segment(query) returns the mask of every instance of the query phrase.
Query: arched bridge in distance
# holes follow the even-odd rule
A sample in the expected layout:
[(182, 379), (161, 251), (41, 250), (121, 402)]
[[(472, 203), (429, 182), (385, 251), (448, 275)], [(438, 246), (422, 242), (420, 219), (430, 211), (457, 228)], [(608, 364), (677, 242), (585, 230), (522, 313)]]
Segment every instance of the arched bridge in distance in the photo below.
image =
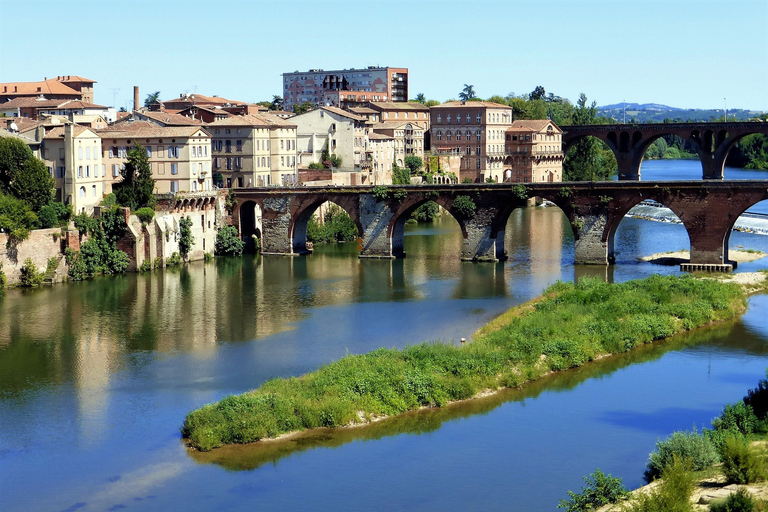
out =
[(722, 180), (725, 161), (729, 150), (743, 137), (753, 134), (763, 134), (768, 136), (768, 122), (722, 122), (720, 123), (659, 123), (637, 124), (584, 125), (560, 126), (563, 131), (563, 153), (567, 154), (568, 150), (578, 141), (589, 136), (598, 138), (607, 144), (617, 159), (619, 180), (640, 180), (642, 160), (645, 152), (654, 141), (666, 135), (676, 135), (692, 143), (697, 150), (702, 166), (702, 178), (707, 179)]
[[(231, 216), (245, 238), (256, 232), (256, 207), (261, 210), (261, 240), (262, 254), (296, 255), (308, 253), (306, 235), (307, 223), (316, 209), (326, 201), (335, 203), (347, 212), (355, 223), (362, 239), (360, 258), (395, 258), (404, 256), (404, 229), (406, 221), (417, 208), (428, 201), (433, 201), (443, 207), (457, 220), (463, 236), (461, 258), (468, 261), (497, 261), (506, 259), (504, 244), (507, 221), (514, 209), (527, 206), (529, 197), (538, 197), (551, 201), (564, 212), (573, 230), (575, 241), (575, 263), (608, 265), (614, 261), (614, 237), (620, 222), (628, 211), (643, 200), (654, 200), (671, 209), (682, 221), (690, 240), (690, 262), (683, 269), (704, 269), (725, 271), (733, 268), (728, 256), (728, 244), (731, 231), (738, 217), (750, 207), (768, 198), (768, 181), (724, 181), (582, 182), (511, 184), (425, 185), (370, 187), (332, 187), (254, 188), (234, 189), (236, 202)], [(556, 236), (552, 233), (540, 233), (536, 236)]]

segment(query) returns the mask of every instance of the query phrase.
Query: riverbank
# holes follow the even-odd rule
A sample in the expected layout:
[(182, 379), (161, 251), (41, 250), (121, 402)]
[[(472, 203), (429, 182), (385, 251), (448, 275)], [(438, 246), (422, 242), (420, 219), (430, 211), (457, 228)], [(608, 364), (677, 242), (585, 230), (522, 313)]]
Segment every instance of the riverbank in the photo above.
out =
[[(682, 263), (686, 263), (690, 261), (690, 251), (684, 250), (661, 253), (657, 253), (639, 258), (640, 260), (657, 264), (666, 265), (678, 265)], [(767, 254), (760, 251), (729, 250), (729, 260), (739, 263), (754, 261), (765, 257)]]
[(248, 443), (316, 427), (335, 427), (365, 424), (381, 418), (424, 407), (436, 407), (508, 387), (517, 387), (551, 372), (571, 368), (610, 354), (629, 351), (635, 346), (664, 338), (680, 332), (740, 315), (746, 309), (746, 290), (736, 284), (696, 279), (690, 276), (676, 277), (653, 276), (642, 280), (612, 285), (587, 278), (574, 283), (558, 283), (550, 287), (541, 298), (509, 311), (510, 322), (498, 322), (478, 335), (466, 346), (426, 343), (399, 350), (379, 349), (369, 354), (345, 357), (316, 371), (297, 378), (271, 380), (256, 390), (210, 404), (188, 414), (181, 431), (191, 447), (206, 451), (230, 443)]

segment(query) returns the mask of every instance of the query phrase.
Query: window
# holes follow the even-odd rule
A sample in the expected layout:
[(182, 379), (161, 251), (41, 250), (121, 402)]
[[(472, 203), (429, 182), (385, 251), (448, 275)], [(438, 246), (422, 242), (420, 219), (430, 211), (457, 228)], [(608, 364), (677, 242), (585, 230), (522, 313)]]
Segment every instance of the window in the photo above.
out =
[(476, 139), (477, 141), (481, 141), (481, 131), (478, 130), (476, 133)]
[[(89, 160), (91, 159), (91, 154), (90, 147), (86, 147), (85, 150), (86, 159)], [(95, 155), (94, 156), (95, 158)]]
[(78, 178), (82, 178), (83, 172), (83, 166), (78, 166)]
[(226, 160), (226, 168), (227, 170), (231, 170), (232, 168), (232, 159), (231, 157), (227, 157)]
[(102, 164), (102, 177), (106, 177), (106, 165), (104, 164)]
[(231, 140), (226, 140), (225, 147), (226, 145), (225, 151), (228, 153), (232, 152), (231, 151)]
[(65, 167), (61, 166), (59, 166), (58, 169), (60, 178), (64, 178), (65, 176)]
[(476, 155), (480, 155), (481, 153), (481, 146), (479, 145), (477, 146), (476, 147)]
[(449, 141), (451, 140), (451, 133), (449, 130), (446, 134), (446, 140)]
[(471, 140), (471, 133), (470, 131), (466, 131), (465, 134), (466, 136), (466, 140), (469, 141)]
[(191, 155), (193, 158), (197, 156), (196, 153), (196, 148), (197, 147), (193, 146), (191, 148)]
[(97, 189), (96, 185), (93, 185), (92, 188), (92, 197), (96, 197), (97, 193)]
[(469, 113), (467, 114), (466, 115), (466, 122), (467, 124), (471, 123), (471, 117)]
[(118, 177), (120, 174), (120, 168), (118, 164), (113, 164), (113, 177)]
[(241, 152), (242, 150), (242, 140), (237, 140), (236, 143), (236, 151)]
[(80, 187), (79, 192), (79, 198), (85, 198), (85, 196), (86, 190), (85, 192), (85, 187)]
[(476, 160), (476, 169), (481, 169), (481, 160), (482, 159), (478, 158)]
[(437, 118), (437, 124), (441, 124), (442, 122), (442, 120), (441, 115), (438, 115)]
[(150, 158), (152, 157), (152, 153), (151, 146), (147, 146), (146, 149), (146, 154), (148, 158)]
[(179, 188), (178, 185), (178, 181), (171, 181), (170, 186), (170, 191), (173, 192), (178, 192)]
[(178, 164), (176, 163), (172, 163), (171, 166), (171, 174), (174, 175), (178, 174)]
[(451, 120), (451, 116), (449, 113), (447, 116), (447, 123), (450, 124)]
[(84, 148), (80, 147), (78, 149), (78, 157), (81, 161), (83, 158), (83, 149)]
[(466, 146), (466, 154), (469, 155), (471, 154), (471, 148), (470, 146)]

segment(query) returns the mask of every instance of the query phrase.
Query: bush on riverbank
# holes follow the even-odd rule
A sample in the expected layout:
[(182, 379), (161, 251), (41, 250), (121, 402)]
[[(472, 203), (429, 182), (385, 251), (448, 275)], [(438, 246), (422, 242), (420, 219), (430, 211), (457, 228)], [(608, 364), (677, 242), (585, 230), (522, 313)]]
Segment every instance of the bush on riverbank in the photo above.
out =
[(347, 356), (314, 372), (295, 378), (270, 380), (254, 391), (209, 404), (187, 415), (181, 432), (193, 446), (205, 451), (229, 443), (246, 443), (292, 431), (318, 427), (332, 427), (368, 421), (378, 416), (398, 414), (425, 406), (442, 406), (448, 402), (470, 398), (482, 390), (517, 386), (551, 371), (578, 366), (601, 355), (627, 351), (634, 347), (712, 322), (729, 319), (743, 312), (746, 306), (745, 294), (738, 285), (690, 277), (654, 276), (646, 279), (618, 284), (607, 284), (594, 279), (582, 279), (577, 284), (557, 282), (545, 292), (545, 298), (532, 306), (517, 309), (508, 323), (478, 336), (470, 345), (460, 347), (436, 343), (424, 343), (399, 350), (382, 348), (368, 354)]
[(348, 214), (338, 206), (331, 204), (327, 209), (324, 215), (322, 224), (317, 221), (314, 217), (309, 220), (307, 226), (307, 240), (316, 243), (327, 243), (351, 241), (355, 240), (358, 236), (358, 229), (354, 222)]

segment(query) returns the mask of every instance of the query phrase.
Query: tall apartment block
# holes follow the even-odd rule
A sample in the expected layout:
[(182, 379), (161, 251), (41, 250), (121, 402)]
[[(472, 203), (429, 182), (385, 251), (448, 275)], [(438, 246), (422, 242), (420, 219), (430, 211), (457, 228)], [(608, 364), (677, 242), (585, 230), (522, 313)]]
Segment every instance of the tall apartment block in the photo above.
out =
[(291, 111), (294, 105), (309, 102), (317, 106), (333, 106), (340, 107), (355, 106), (373, 101), (382, 102), (408, 102), (408, 68), (401, 68), (369, 66), (363, 69), (330, 70), (314, 69), (304, 72), (283, 73), (283, 88), (284, 110)]

